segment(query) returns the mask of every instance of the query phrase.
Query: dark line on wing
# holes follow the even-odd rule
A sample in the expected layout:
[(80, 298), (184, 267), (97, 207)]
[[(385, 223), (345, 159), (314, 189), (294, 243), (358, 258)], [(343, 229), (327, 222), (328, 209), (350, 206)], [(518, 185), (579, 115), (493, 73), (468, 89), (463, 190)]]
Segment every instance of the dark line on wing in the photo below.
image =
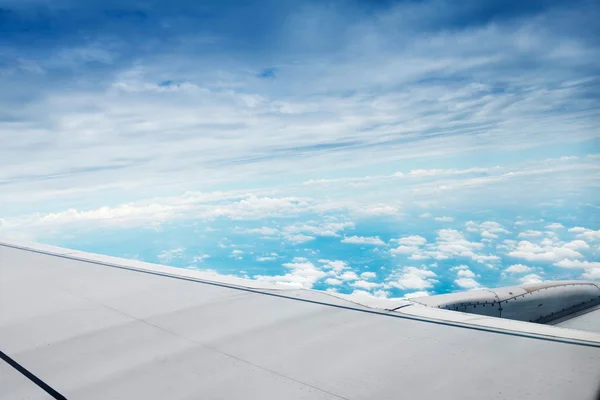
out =
[(56, 400), (67, 400), (66, 398), (39, 378), (25, 368), (6, 354), (0, 350), (0, 358), (34, 383), (46, 392)]
[(10, 244), (0, 243), (1, 246), (67, 259), (119, 269), (165, 277), (173, 279), (181, 280), (205, 284), (213, 286), (249, 292), (269, 296), (336, 308), (401, 319), (417, 321), (445, 326), (456, 327), (473, 330), (518, 337), (528, 338), (559, 343), (576, 345), (596, 348), (600, 348), (600, 343), (589, 342), (583, 339), (566, 339), (548, 336), (543, 334), (529, 333), (522, 333), (511, 331), (502, 330), (502, 328), (480, 327), (458, 322), (451, 322), (424, 317), (411, 316), (358, 308), (287, 296), (282, 294), (270, 293), (255, 289), (228, 284), (181, 276), (160, 272), (140, 269), (99, 261), (80, 258), (61, 254), (57, 254)]

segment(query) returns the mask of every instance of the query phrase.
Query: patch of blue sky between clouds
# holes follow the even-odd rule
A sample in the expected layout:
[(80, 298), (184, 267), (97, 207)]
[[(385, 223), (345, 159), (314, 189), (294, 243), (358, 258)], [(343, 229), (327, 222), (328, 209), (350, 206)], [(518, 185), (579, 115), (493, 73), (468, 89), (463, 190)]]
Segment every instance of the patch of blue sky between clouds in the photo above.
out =
[(59, 9), (45, 1), (0, 1), (0, 234), (119, 256), (332, 291), (393, 297), (413, 293), (438, 293), (545, 279), (599, 279), (598, 250), (600, 44), (597, 25), (600, 9), (596, 2), (430, 1), (285, 2), (265, 0), (203, 4), (178, 0), (165, 3), (62, 1)]

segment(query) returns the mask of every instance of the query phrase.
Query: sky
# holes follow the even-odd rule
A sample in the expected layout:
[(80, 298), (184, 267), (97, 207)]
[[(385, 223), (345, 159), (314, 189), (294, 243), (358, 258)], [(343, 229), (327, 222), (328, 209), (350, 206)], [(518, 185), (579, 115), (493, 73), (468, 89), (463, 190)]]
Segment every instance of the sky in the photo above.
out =
[(600, 5), (594, 1), (363, 1), (182, 1), (0, 0), (0, 237), (38, 242), (98, 253), (337, 293), (352, 298), (389, 298), (419, 296), (558, 279), (600, 280), (600, 26)]

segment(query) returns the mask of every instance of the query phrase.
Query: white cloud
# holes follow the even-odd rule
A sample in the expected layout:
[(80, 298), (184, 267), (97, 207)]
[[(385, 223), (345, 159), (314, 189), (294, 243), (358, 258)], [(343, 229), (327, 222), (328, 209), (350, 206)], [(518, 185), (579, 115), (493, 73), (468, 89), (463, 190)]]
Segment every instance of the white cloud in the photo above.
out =
[(330, 271), (334, 274), (338, 274), (342, 271), (348, 268), (348, 264), (344, 261), (338, 260), (333, 261), (324, 259), (320, 259), (319, 261), (322, 265), (322, 268), (326, 269)]
[(253, 277), (258, 280), (271, 283), (275, 283), (294, 287), (305, 288), (311, 288), (319, 280), (327, 276), (325, 272), (318, 268), (311, 262), (304, 258), (297, 257), (290, 263), (283, 264), (283, 266), (291, 270), (291, 272), (284, 275), (271, 276), (259, 275)]
[(341, 274), (342, 275), (337, 276), (337, 278), (343, 280), (343, 281), (358, 280), (359, 278), (357, 274), (353, 271), (346, 271)]
[(561, 229), (565, 227), (560, 223), (552, 223), (545, 226), (547, 227), (545, 228), (550, 229)]
[(358, 280), (354, 282), (349, 285), (360, 289), (371, 290), (382, 286), (382, 284), (373, 282), (371, 282), (364, 280)]
[(499, 236), (496, 234), (486, 231), (482, 231), (481, 233), (481, 237), (487, 239), (497, 239)]
[(431, 288), (437, 280), (434, 279), (437, 275), (432, 271), (424, 269), (420, 269), (415, 267), (406, 267), (397, 274), (391, 276), (388, 285), (397, 288), (404, 290), (409, 289), (417, 289), (421, 290)]
[(430, 213), (423, 213), (418, 216), (421, 218), (431, 218), (432, 216), (432, 214)]
[(315, 238), (314, 236), (310, 236), (302, 234), (297, 234), (293, 235), (290, 235), (286, 236), (286, 239), (291, 242), (296, 244), (303, 243), (314, 240)]
[(234, 255), (239, 255), (244, 254), (244, 251), (236, 249), (234, 250), (232, 250), (231, 254)]
[(287, 235), (302, 234), (308, 234), (316, 236), (331, 237), (338, 237), (340, 232), (345, 230), (354, 228), (354, 223), (350, 222), (326, 222), (328, 223), (314, 224), (296, 224), (284, 227), (284, 230)]
[(527, 266), (522, 264), (514, 264), (505, 269), (505, 272), (512, 273), (525, 273), (529, 272), (533, 270), (533, 268)]
[(325, 281), (325, 283), (329, 285), (336, 286), (340, 285), (344, 282), (338, 279), (332, 278), (327, 278)]
[(205, 259), (210, 258), (210, 255), (206, 254), (200, 254), (202, 255), (197, 255), (192, 258), (192, 263), (203, 263)]
[(594, 230), (586, 228), (580, 227), (576, 227), (568, 229), (568, 231), (573, 233), (577, 233), (576, 237), (581, 239), (594, 240), (600, 240), (600, 230)]
[(398, 239), (394, 239), (392, 240), (396, 242), (400, 245), (413, 246), (419, 246), (424, 244), (428, 241), (423, 237), (418, 235), (412, 235), (411, 236), (403, 237)]
[(580, 276), (584, 279), (595, 280), (600, 280), (600, 268), (592, 268), (587, 270)]
[(413, 292), (405, 294), (403, 297), (407, 299), (429, 296), (430, 294), (429, 292), (425, 291), (416, 291), (418, 292)]
[(543, 280), (543, 278), (536, 274), (529, 274), (519, 279), (522, 284), (537, 283), (542, 282)]
[(586, 242), (582, 240), (574, 240), (563, 245), (563, 247), (568, 248), (574, 250), (586, 250), (590, 249), (590, 247), (587, 242)]
[(399, 246), (395, 248), (390, 250), (390, 253), (393, 255), (406, 254), (410, 254), (417, 253), (421, 250), (417, 247), (409, 246)]
[(518, 236), (519, 238), (536, 237), (543, 235), (543, 232), (534, 230), (528, 230), (518, 234)]
[(464, 289), (475, 289), (480, 287), (480, 285), (478, 282), (471, 278), (459, 278), (454, 281), (456, 285)]
[(244, 233), (255, 234), (259, 234), (265, 236), (269, 236), (278, 235), (279, 231), (276, 229), (264, 226), (260, 228), (249, 229), (241, 231)]
[(261, 262), (272, 261), (277, 259), (276, 257), (270, 256), (260, 256), (256, 258), (256, 261)]
[(376, 273), (372, 272), (364, 272), (360, 274), (361, 278), (366, 279), (373, 279), (377, 277)]
[(353, 236), (349, 237), (346, 237), (340, 241), (343, 243), (356, 244), (381, 246), (386, 244), (378, 237), (368, 237)]
[(377, 205), (368, 207), (362, 210), (362, 214), (374, 216), (386, 216), (397, 215), (400, 211), (399, 207), (388, 205)]
[(470, 270), (468, 269), (466, 270), (459, 270), (457, 273), (457, 277), (468, 278), (475, 278), (476, 275)]
[(600, 268), (600, 262), (591, 261), (585, 261), (566, 259), (564, 259), (560, 261), (554, 264), (554, 265), (565, 268), (583, 268), (585, 269)]
[(535, 244), (528, 241), (521, 241), (514, 250), (509, 252), (508, 255), (512, 257), (524, 259), (529, 261), (552, 262), (557, 262), (566, 258), (580, 258), (584, 256), (575, 250), (559, 245), (555, 245), (548, 243), (541, 245)]
[(445, 216), (441, 217), (435, 217), (434, 220), (440, 222), (453, 222), (454, 220), (454, 218), (452, 217)]
[(157, 256), (161, 263), (168, 263), (174, 260), (174, 259), (178, 259), (182, 257), (186, 249), (182, 248), (174, 248), (176, 249), (167, 250), (163, 251)]
[(472, 232), (485, 232), (493, 234), (503, 233), (506, 234), (511, 232), (506, 229), (500, 224), (496, 222), (492, 221), (486, 221), (479, 223), (472, 221), (468, 221), (465, 225), (467, 231)]

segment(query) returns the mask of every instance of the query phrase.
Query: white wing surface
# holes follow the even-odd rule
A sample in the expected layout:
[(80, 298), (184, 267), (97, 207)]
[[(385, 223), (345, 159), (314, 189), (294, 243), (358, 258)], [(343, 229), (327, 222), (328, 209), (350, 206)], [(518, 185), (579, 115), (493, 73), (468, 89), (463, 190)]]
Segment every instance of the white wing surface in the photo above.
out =
[(404, 301), (392, 305), (396, 311), (368, 307), (315, 291), (287, 289), (250, 281), (37, 245), (26, 245), (3, 242), (0, 246), (0, 399), (418, 399), (596, 399), (600, 381), (600, 333), (466, 313)]

